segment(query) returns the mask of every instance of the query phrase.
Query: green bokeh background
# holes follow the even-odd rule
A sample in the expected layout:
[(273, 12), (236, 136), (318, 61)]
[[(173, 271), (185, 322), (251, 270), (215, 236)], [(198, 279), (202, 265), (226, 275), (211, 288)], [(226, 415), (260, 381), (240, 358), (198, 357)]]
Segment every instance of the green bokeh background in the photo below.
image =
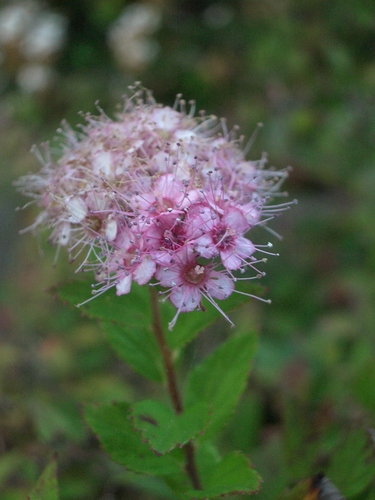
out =
[[(266, 482), (259, 498), (274, 500), (286, 485), (317, 472), (330, 472), (336, 486), (344, 492), (346, 478), (334, 469), (338, 457), (351, 434), (375, 425), (375, 227), (375, 3), (367, 0), (239, 0), (214, 2), (207, 0), (149, 0), (160, 11), (162, 22), (151, 38), (160, 48), (152, 63), (133, 69), (119, 67), (107, 43), (108, 28), (130, 2), (119, 0), (49, 0), (43, 7), (65, 14), (69, 23), (67, 43), (52, 63), (57, 77), (48, 89), (28, 94), (17, 85), (17, 73), (22, 62), (4, 58), (0, 70), (0, 108), (1, 228), (0, 267), (2, 275), (0, 321), (0, 495), (3, 500), (23, 500), (51, 456), (57, 451), (62, 500), (166, 499), (155, 484), (126, 473), (108, 459), (81, 420), (79, 402), (130, 399), (148, 388), (111, 352), (99, 328), (81, 318), (77, 312), (59, 303), (46, 290), (74, 273), (62, 255), (53, 268), (55, 250), (46, 246), (44, 237), (18, 236), (18, 230), (33, 223), (34, 210), (14, 211), (26, 201), (11, 187), (15, 178), (40, 168), (29, 147), (53, 138), (63, 118), (73, 125), (83, 121), (78, 112), (95, 111), (95, 100), (112, 116), (128, 86), (138, 79), (153, 91), (157, 101), (172, 106), (177, 92), (197, 101), (197, 108), (228, 118), (228, 126), (240, 125), (242, 133), (249, 138), (259, 121), (264, 124), (249, 155), (254, 160), (267, 150), (270, 164), (279, 167), (294, 166), (285, 189), (300, 203), (270, 225), (284, 236), (282, 242), (261, 230), (253, 235), (259, 244), (271, 240), (280, 256), (269, 260), (264, 281), (273, 304), (269, 306), (253, 302), (236, 317), (260, 330), (259, 348), (247, 393), (227, 430), (221, 447), (246, 451)], [(191, 358), (207, 351), (217, 341), (210, 331), (191, 348)], [(347, 498), (374, 500), (375, 480)], [(1, 9), (16, 2), (0, 2)], [(150, 491), (138, 489), (139, 482)]]

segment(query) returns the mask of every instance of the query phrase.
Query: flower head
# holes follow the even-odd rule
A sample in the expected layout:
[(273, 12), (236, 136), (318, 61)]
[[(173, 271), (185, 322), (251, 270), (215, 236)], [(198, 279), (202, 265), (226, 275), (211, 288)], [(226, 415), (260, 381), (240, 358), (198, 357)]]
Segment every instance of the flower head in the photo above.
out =
[(185, 104), (179, 95), (173, 108), (158, 105), (147, 90), (135, 87), (131, 98), (126, 98), (124, 110), (113, 121), (102, 112), (99, 117), (86, 116), (86, 125), (80, 135), (65, 124), (61, 131), (63, 138), (63, 155), (55, 162), (47, 148), (44, 155), (37, 153), (43, 164), (40, 174), (26, 175), (17, 182), (18, 187), (38, 205), (41, 211), (34, 224), (25, 230), (34, 230), (45, 227), (51, 230), (50, 242), (66, 247), (72, 261), (80, 256), (79, 270), (95, 270), (97, 283), (95, 293), (102, 293), (114, 285), (117, 295), (130, 293), (132, 280), (143, 286), (152, 281), (163, 289), (161, 293), (173, 303), (178, 311), (169, 326), (173, 328), (179, 314), (201, 308), (202, 298), (211, 303), (226, 317), (215, 301), (223, 300), (235, 291), (235, 274), (255, 269), (256, 277), (262, 275), (254, 265), (259, 261), (253, 254), (266, 251), (250, 239), (250, 230), (257, 225), (263, 225), (281, 211), (289, 207), (289, 203), (269, 206), (268, 201), (276, 195), (288, 171), (265, 170), (265, 157), (258, 161), (247, 161), (234, 132), (228, 132), (224, 123), (213, 117), (194, 118), (194, 104), (189, 114), (185, 110)]

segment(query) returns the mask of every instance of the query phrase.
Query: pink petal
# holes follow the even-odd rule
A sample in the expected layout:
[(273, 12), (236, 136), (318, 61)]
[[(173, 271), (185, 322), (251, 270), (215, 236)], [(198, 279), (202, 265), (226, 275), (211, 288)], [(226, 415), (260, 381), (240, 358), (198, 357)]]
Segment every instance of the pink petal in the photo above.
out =
[(117, 230), (117, 224), (115, 220), (108, 220), (106, 224), (105, 234), (108, 241), (112, 241), (116, 238)]
[(241, 236), (236, 239), (236, 250), (241, 256), (246, 257), (246, 258), (251, 256), (256, 250), (256, 249), (254, 245), (251, 241), (246, 238)]
[(234, 284), (232, 279), (228, 276), (222, 273), (215, 271), (211, 271), (207, 283), (206, 287), (208, 295), (209, 295), (220, 300), (224, 300), (230, 296), (234, 289)]
[(210, 258), (214, 256), (218, 253), (215, 245), (212, 238), (209, 234), (206, 234), (202, 236), (193, 241), (193, 246), (196, 251), (201, 257), (209, 259)]
[(243, 262), (240, 257), (236, 254), (233, 248), (225, 250), (224, 250), (220, 252), (220, 256), (223, 264), (226, 269), (229, 270), (235, 270), (240, 268), (243, 263)]
[(178, 308), (180, 312), (187, 312), (192, 311), (198, 307), (200, 303), (201, 297), (201, 293), (198, 287), (191, 286), (181, 286), (174, 288), (170, 296), (171, 302)]
[(243, 260), (251, 256), (256, 250), (254, 246), (251, 241), (241, 236), (236, 238), (234, 247), (226, 249), (221, 251), (220, 254), (222, 262), (226, 269), (231, 270), (235, 270), (240, 268), (243, 263)]
[(181, 119), (181, 114), (171, 108), (167, 107), (161, 108), (154, 108), (150, 114), (150, 118), (155, 124), (159, 128), (165, 130), (171, 130), (174, 128), (178, 127), (179, 123)]
[(212, 230), (215, 224), (216, 214), (208, 207), (201, 204), (194, 205), (189, 211), (188, 215), (185, 220), (186, 230), (186, 234), (187, 238), (193, 240), (200, 237), (204, 234)]
[(179, 269), (175, 267), (167, 268), (169, 267), (158, 267), (155, 274), (156, 279), (160, 281), (161, 286), (167, 287), (176, 286), (182, 283)]
[(66, 206), (68, 211), (71, 215), (71, 220), (74, 222), (78, 222), (82, 221), (85, 217), (87, 212), (87, 208), (86, 204), (83, 200), (83, 199), (78, 196), (75, 196), (71, 198), (66, 202)]
[(58, 245), (64, 246), (68, 244), (70, 239), (71, 231), (71, 224), (68, 222), (62, 222), (55, 227), (50, 237), (50, 241)]
[(158, 250), (160, 247), (161, 242), (164, 230), (166, 230), (162, 227), (159, 227), (154, 224), (151, 224), (149, 228), (145, 231), (144, 235), (145, 245), (147, 249), (153, 249)]
[(143, 285), (150, 281), (155, 272), (156, 266), (155, 262), (146, 256), (140, 264), (138, 265), (133, 274), (134, 279), (139, 285)]
[(169, 200), (172, 202), (172, 206), (178, 205), (183, 199), (185, 190), (183, 184), (175, 178), (174, 174), (164, 174), (155, 182), (154, 191), (158, 196), (160, 194), (163, 199)]
[(242, 233), (246, 231), (249, 227), (248, 223), (242, 212), (236, 208), (231, 208), (223, 215), (222, 221), (227, 228), (233, 229), (237, 232)]
[(129, 273), (124, 276), (119, 282), (116, 286), (116, 295), (120, 296), (121, 295), (129, 293), (131, 288), (132, 278), (131, 274)]
[(131, 241), (134, 236), (127, 227), (121, 229), (121, 231), (117, 233), (115, 240), (115, 244), (118, 249), (127, 250), (131, 247), (132, 244)]
[(261, 214), (261, 210), (260, 209), (259, 204), (255, 204), (254, 202), (251, 202), (241, 206), (241, 210), (247, 221), (250, 226), (249, 228), (255, 225), (259, 220)]

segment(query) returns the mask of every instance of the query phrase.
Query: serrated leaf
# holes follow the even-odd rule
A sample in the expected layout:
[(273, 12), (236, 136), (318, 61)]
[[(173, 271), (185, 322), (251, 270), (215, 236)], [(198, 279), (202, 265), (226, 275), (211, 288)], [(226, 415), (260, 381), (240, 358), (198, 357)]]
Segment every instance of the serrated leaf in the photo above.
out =
[(203, 490), (191, 490), (187, 493), (186, 498), (193, 499), (212, 499), (226, 495), (233, 494), (253, 494), (259, 491), (262, 481), (258, 473), (253, 469), (251, 464), (247, 458), (239, 452), (232, 452), (223, 458), (220, 462), (213, 464), (211, 468), (206, 467), (201, 474), (201, 481)]
[(85, 407), (85, 418), (87, 422), (99, 439), (103, 447), (109, 454), (113, 460), (123, 465), (130, 470), (135, 472), (158, 475), (178, 474), (181, 469), (178, 460), (170, 454), (162, 456), (158, 456), (151, 450), (147, 444), (142, 442), (141, 435), (135, 431), (129, 419), (129, 405), (126, 403), (117, 403), (112, 405), (101, 405), (97, 406), (89, 405)]
[(48, 464), (39, 478), (37, 483), (28, 497), (28, 500), (58, 500), (59, 497), (57, 479), (57, 465), (55, 459)]
[[(139, 374), (154, 381), (161, 381), (163, 377), (162, 364), (159, 350), (151, 329), (151, 322), (148, 289), (144, 287), (133, 286), (130, 295), (116, 296), (114, 288), (81, 306), (80, 310), (89, 317), (102, 320), (102, 325), (112, 346), (119, 356), (123, 359)], [(90, 291), (87, 282), (77, 281), (67, 283), (54, 291), (63, 300), (73, 305), (79, 304), (90, 298)]]
[(157, 401), (151, 400), (146, 400), (134, 404), (131, 408), (133, 422), (134, 426), (142, 435), (156, 453), (163, 454), (177, 447), (181, 447), (196, 436), (198, 433), (202, 433), (207, 426), (210, 416), (210, 409), (208, 405), (200, 402), (189, 408), (186, 408), (183, 413), (177, 414), (165, 405)]
[(240, 396), (246, 387), (246, 382), (250, 368), (250, 363), (255, 353), (256, 337), (254, 333), (250, 333), (229, 338), (225, 343), (220, 346), (200, 364), (193, 369), (187, 381), (185, 393), (186, 397), (186, 405), (190, 406), (198, 402), (207, 402), (212, 409), (211, 421), (202, 439), (209, 439), (223, 427), (232, 413)]
[[(200, 311), (196, 310), (188, 313), (184, 313), (180, 314), (178, 321), (172, 332), (168, 331), (168, 323), (173, 317), (176, 310), (169, 302), (161, 305), (163, 316), (165, 320), (164, 325), (169, 346), (173, 349), (180, 348), (192, 340), (199, 333), (220, 318), (220, 313), (210, 304), (204, 302), (207, 307), (205, 311)], [(218, 305), (226, 314), (238, 308), (250, 300), (248, 296), (233, 292), (228, 298), (222, 301), (218, 301)], [(239, 282), (235, 285), (237, 290), (256, 295), (261, 295), (265, 288), (258, 285), (251, 285), (247, 282)]]

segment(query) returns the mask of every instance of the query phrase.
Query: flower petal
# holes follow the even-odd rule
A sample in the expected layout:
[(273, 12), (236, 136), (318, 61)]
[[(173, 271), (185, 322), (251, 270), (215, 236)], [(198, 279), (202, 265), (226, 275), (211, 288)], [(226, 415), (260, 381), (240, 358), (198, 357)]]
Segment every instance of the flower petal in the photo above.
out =
[(144, 284), (148, 283), (154, 274), (156, 267), (156, 265), (154, 261), (150, 259), (147, 255), (143, 260), (137, 267), (134, 272), (133, 275), (134, 280), (140, 285), (144, 285)]

